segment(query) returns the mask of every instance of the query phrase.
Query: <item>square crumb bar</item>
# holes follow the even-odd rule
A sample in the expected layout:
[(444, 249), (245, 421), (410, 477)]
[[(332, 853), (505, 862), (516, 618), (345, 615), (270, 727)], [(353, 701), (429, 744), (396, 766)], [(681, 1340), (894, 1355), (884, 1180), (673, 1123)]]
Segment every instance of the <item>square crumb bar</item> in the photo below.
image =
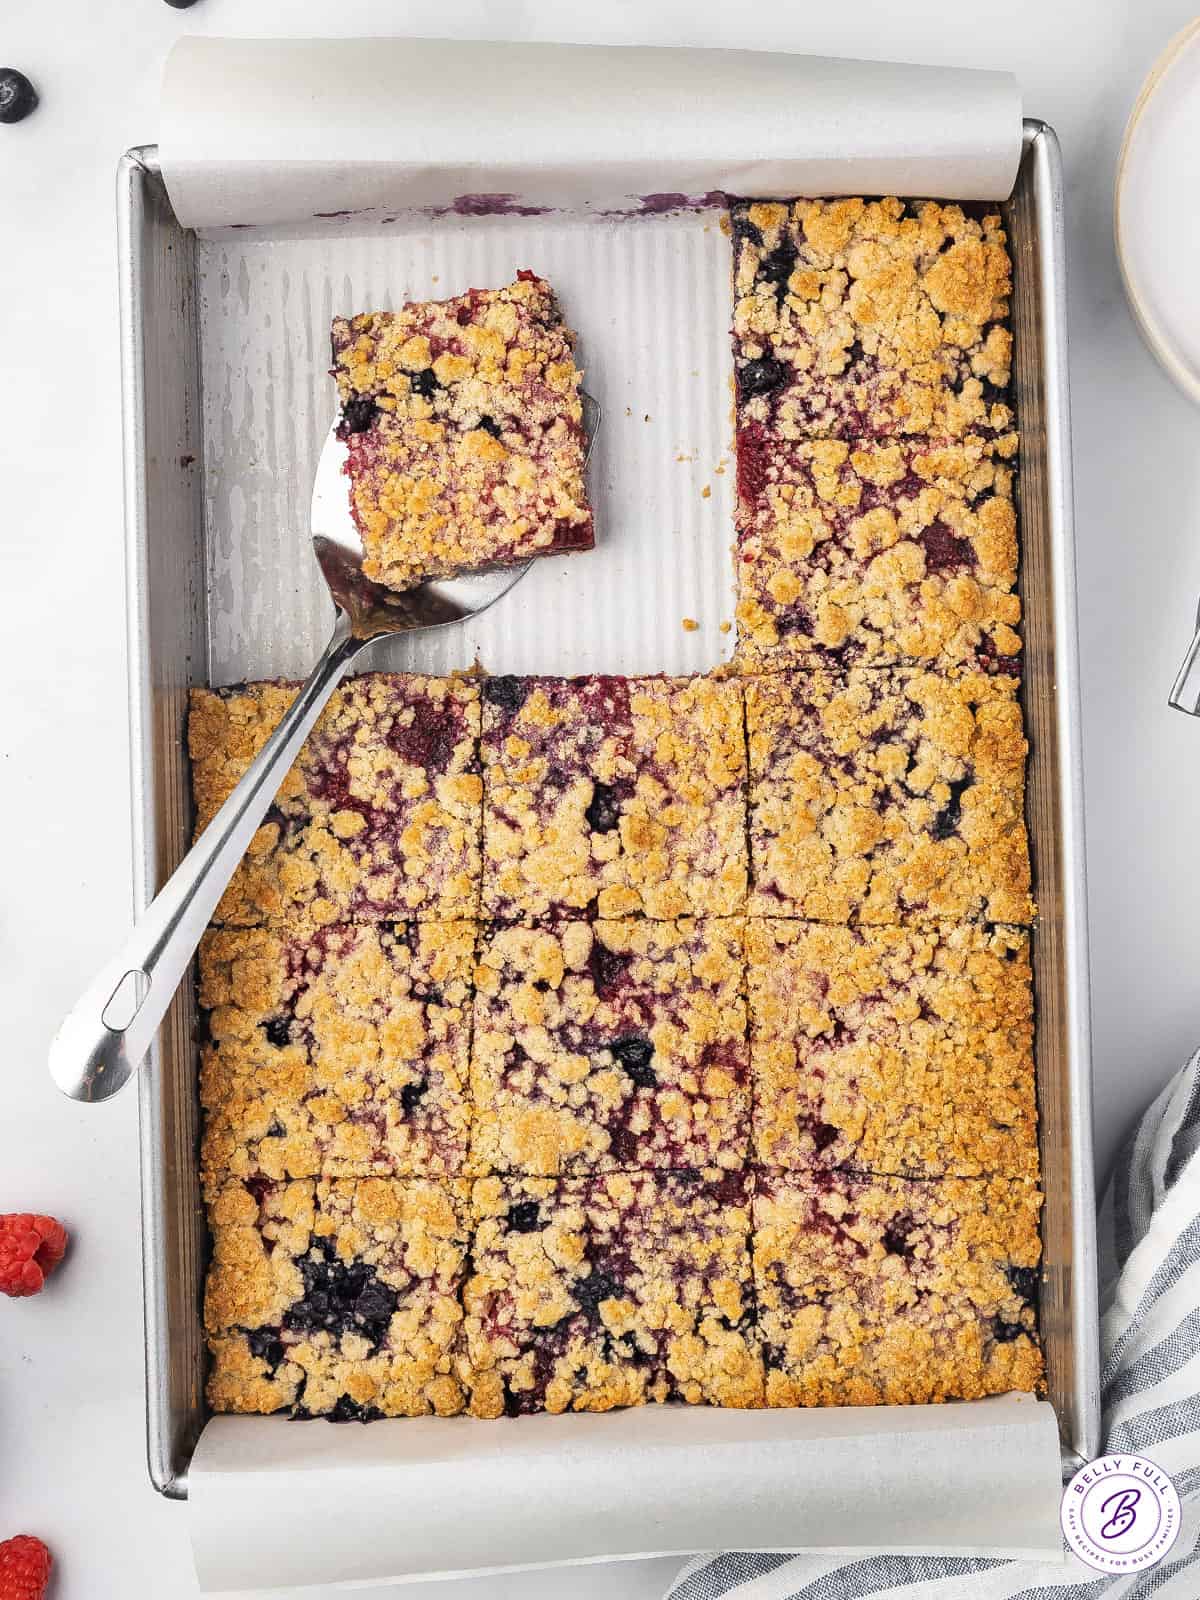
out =
[(464, 1290), (465, 1370), (470, 1412), (480, 1416), (516, 1415), (539, 1411), (605, 1411), (614, 1407), (670, 1400), (748, 1408), (762, 1403), (762, 1367), (754, 1330), (749, 1240), (749, 1193), (745, 1174), (636, 1172), (565, 1180), (491, 1177), (475, 1183), (472, 1271)]
[(386, 1416), (450, 1415), (463, 1410), (464, 1394), (452, 1360), (463, 1316), (459, 1299), (468, 1246), (468, 1184), (369, 1179), (358, 1181), (226, 1184), (209, 1206), (213, 1251), (203, 1313), (212, 1359), (207, 1396), (214, 1411), (264, 1413), (288, 1409), (296, 1417), (325, 1416), (337, 1421)]
[(833, 922), (887, 923), (970, 920), (1022, 924), (1032, 920), (1028, 847), (1023, 813), (1025, 741), (1015, 679), (976, 673), (948, 676), (903, 669), (853, 669), (843, 675), (818, 670), (753, 678), (747, 686), (753, 912)]
[(753, 439), (744, 441), (737, 553), (739, 660), (774, 668), (800, 664), (883, 665), (908, 663), (1014, 672), (1018, 663), (1017, 531), (1012, 494), (1013, 433), (994, 443), (975, 438), (947, 445), (914, 440), (856, 444), (835, 440), (778, 445), (752, 459)]
[(466, 1166), (469, 1131), (468, 1080), (474, 924), (459, 923), (296, 926), (286, 932), (263, 929), (209, 929), (200, 947), (200, 1004), (206, 1010), (207, 1040), (202, 1049), (201, 1100), (205, 1113), (201, 1166), (209, 1186), (227, 1176), (282, 1178), (456, 1174)]
[[(287, 777), (220, 903), (214, 921), (237, 926), (288, 923), (299, 913), (316, 922), (472, 917), (477, 912), (482, 789), (478, 760), (479, 690), (464, 679), (369, 673), (339, 686)], [(276, 727), (296, 693), (296, 685), (267, 682), (222, 690), (193, 690), (188, 735), (199, 833), (206, 826)]]
[(760, 425), (771, 438), (881, 439), (909, 433), (951, 439), (971, 433), (1002, 434), (1011, 428), (1010, 382), (1012, 338), (1007, 325), (1011, 275), (1005, 232), (996, 213), (976, 218), (958, 205), (887, 198), (735, 203), (731, 214), (734, 249), (734, 344), (739, 426)]
[(747, 931), (755, 1158), (767, 1167), (791, 1170), (833, 1165), (914, 1177), (1038, 1176), (1033, 1048), (1032, 986), (1028, 934), (1022, 929), (943, 925), (933, 928), (861, 928), (751, 918)]
[(485, 796), (483, 909), (485, 917), (506, 921), (595, 913), (607, 919), (641, 914), (665, 920), (691, 914), (724, 916), (744, 910), (747, 876), (744, 818), (745, 759), (741, 689), (735, 680), (600, 676), (571, 679), (495, 677), (482, 683)]
[(791, 1175), (759, 1173), (753, 1205), (755, 1284), (766, 1369), (766, 1398), (770, 1406), (855, 1405), (926, 1403), (1040, 1389), (1044, 1375), (1034, 1308), (1040, 1253), (1038, 1219), (1041, 1196), (1033, 1185), (1001, 1179), (920, 1181), (838, 1172)]
[(495, 929), (484, 939), (477, 964), (472, 1087), (477, 1114), (472, 1142), (476, 1169), (551, 1175), (580, 1169), (742, 1167), (748, 1152), (750, 1105), (741, 923), (739, 919), (662, 921), (631, 919)]
[(362, 538), (366, 576), (395, 589), (407, 589), (425, 577), (523, 561), (529, 557), (592, 547), (593, 524), (584, 486), (585, 443), (580, 396), (581, 375), (574, 362), (572, 340), (548, 283), (526, 270), (504, 289), (476, 290), (445, 301), (407, 304), (399, 312), (367, 314), (333, 321), (333, 370), (342, 407), (339, 435), (348, 446), (351, 507)]

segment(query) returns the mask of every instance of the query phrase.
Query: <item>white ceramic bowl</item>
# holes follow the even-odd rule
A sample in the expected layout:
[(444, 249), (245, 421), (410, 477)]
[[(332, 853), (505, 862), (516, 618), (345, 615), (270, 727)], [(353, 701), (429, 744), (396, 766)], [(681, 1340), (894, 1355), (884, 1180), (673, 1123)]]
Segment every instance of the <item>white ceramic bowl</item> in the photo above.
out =
[(1115, 201), (1115, 235), (1117, 256), (1131, 309), (1150, 350), (1181, 389), (1200, 403), (1200, 19), (1195, 20), (1172, 40), (1149, 74), (1132, 109), (1117, 166)]

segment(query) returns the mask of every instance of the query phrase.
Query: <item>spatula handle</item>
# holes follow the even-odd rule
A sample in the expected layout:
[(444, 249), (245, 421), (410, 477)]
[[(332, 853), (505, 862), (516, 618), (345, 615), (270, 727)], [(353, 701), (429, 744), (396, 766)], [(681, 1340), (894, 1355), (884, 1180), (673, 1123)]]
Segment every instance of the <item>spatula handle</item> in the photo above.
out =
[(336, 687), (367, 640), (353, 636), (346, 615), (339, 610), (331, 641), (287, 713), (223, 805), (134, 927), (119, 954), (107, 962), (63, 1022), (51, 1046), (49, 1062), (52, 1077), (64, 1093), (83, 1102), (109, 1099), (133, 1076), (144, 1059), (218, 903), (304, 741)]

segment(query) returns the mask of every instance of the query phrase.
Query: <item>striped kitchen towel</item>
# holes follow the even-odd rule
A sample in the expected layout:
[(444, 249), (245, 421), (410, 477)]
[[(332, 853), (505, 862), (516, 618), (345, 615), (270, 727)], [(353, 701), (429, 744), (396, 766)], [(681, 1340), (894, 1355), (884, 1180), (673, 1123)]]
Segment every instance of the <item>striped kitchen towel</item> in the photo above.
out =
[(1119, 1156), (1099, 1216), (1102, 1283), (1102, 1393), (1105, 1452), (1144, 1454), (1174, 1478), (1184, 1512), (1178, 1541), (1159, 1566), (1121, 1577), (1102, 1576), (1073, 1557), (1064, 1563), (902, 1556), (799, 1556), (738, 1552), (705, 1555), (691, 1562), (677, 1577), (666, 1600), (1020, 1600), (1200, 1600), (1200, 1054), (1199, 1050), (1148, 1111)]

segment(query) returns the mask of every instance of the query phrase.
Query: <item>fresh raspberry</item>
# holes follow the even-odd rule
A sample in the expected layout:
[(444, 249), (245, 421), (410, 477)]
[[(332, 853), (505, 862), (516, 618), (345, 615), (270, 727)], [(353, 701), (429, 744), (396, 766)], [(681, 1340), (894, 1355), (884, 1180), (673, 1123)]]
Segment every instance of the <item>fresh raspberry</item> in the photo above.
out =
[(41, 1600), (49, 1580), (52, 1566), (52, 1557), (46, 1545), (38, 1538), (28, 1535), (20, 1535), (0, 1543), (0, 1600)]
[(60, 1262), (66, 1249), (67, 1235), (61, 1224), (51, 1217), (29, 1214), (2, 1214), (0, 1218), (0, 1292), (15, 1297), (34, 1295), (42, 1289), (46, 1277)]

